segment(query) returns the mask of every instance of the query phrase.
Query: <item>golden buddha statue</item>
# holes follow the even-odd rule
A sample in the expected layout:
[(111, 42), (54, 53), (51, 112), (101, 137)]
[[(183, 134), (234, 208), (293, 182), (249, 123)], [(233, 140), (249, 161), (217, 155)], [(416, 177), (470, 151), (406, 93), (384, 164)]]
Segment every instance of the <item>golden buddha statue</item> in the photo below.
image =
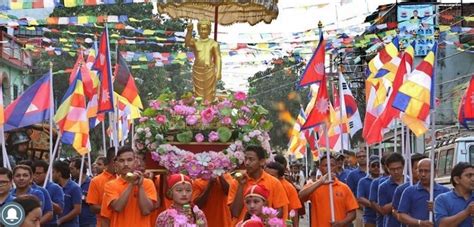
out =
[(194, 95), (197, 97), (201, 97), (205, 100), (210, 101), (214, 101), (216, 93), (216, 87), (217, 83), (221, 78), (221, 69), (222, 67), (220, 49), (219, 44), (214, 40), (209, 38), (211, 30), (211, 23), (207, 20), (200, 20), (197, 25), (199, 37), (199, 39), (192, 38), (193, 24), (189, 23), (187, 27), (187, 32), (185, 38), (185, 45), (193, 51), (195, 58), (193, 66), (193, 83)]

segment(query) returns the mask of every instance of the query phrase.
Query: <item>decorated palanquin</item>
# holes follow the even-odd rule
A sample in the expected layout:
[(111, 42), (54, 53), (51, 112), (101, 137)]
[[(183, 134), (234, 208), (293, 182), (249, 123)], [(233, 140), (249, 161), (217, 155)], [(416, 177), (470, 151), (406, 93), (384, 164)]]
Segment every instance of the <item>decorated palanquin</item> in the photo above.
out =
[(247, 95), (243, 92), (236, 92), (226, 96), (220, 96), (212, 102), (205, 101), (200, 97), (194, 97), (191, 93), (187, 93), (177, 100), (175, 93), (166, 90), (155, 100), (149, 101), (149, 107), (143, 111), (143, 116), (135, 129), (134, 142), (134, 148), (145, 155), (146, 170), (165, 170), (172, 173), (184, 173), (193, 178), (201, 178), (208, 179), (236, 169), (243, 163), (245, 147), (249, 145), (260, 145), (271, 155), (270, 139), (268, 132), (273, 124), (266, 119), (268, 111), (253, 101), (248, 99)]

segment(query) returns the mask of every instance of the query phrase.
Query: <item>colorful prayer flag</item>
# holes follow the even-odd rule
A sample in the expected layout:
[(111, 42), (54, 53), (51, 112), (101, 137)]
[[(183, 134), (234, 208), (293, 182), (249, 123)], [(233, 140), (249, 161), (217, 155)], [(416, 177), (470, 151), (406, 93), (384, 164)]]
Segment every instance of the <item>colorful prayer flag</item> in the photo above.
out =
[(75, 81), (69, 87), (64, 96), (62, 102), (57, 111), (55, 118), (56, 123), (61, 133), (61, 139), (62, 143), (72, 145), (75, 150), (81, 155), (87, 154), (90, 150), (89, 131), (89, 120), (87, 116), (86, 103), (86, 98), (84, 92), (84, 84), (83, 86), (81, 71), (78, 69)]
[[(413, 72), (409, 74), (406, 81), (401, 86), (394, 99), (393, 106), (405, 114), (407, 118), (414, 118), (410, 120), (417, 120), (424, 122), (428, 119), (430, 112), (430, 108), (433, 107), (434, 100), (433, 87), (434, 78), (433, 77), (435, 58), (437, 44), (435, 43), (432, 50), (428, 53), (424, 59), (416, 68)], [(406, 124), (418, 137), (427, 131), (428, 127), (424, 127), (423, 124)], [(401, 120), (405, 120), (403, 116)]]
[(4, 117), (5, 117), (4, 128), (6, 132), (10, 130), (27, 126), (42, 122), (49, 119), (49, 113), (51, 104), (50, 101), (50, 81), (51, 75), (48, 73), (43, 76), (26, 90), (24, 91), (22, 95), (15, 100), (5, 108)]

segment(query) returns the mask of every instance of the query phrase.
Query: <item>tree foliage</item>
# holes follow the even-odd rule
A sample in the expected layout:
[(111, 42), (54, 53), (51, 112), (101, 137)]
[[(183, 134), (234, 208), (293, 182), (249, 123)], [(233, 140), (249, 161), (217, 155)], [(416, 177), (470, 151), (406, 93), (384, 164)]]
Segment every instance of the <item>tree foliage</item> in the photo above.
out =
[(282, 115), (289, 112), (293, 118), (296, 118), (300, 109), (300, 105), (305, 105), (307, 102), (307, 97), (304, 95), (300, 96), (300, 94), (307, 94), (309, 89), (297, 90), (296, 85), (300, 75), (304, 69), (305, 64), (300, 60), (303, 60), (298, 56), (294, 55), (273, 60), (271, 67), (263, 71), (257, 73), (252, 77), (248, 79), (249, 83), (249, 96), (255, 100), (269, 111), (269, 119), (274, 125), (270, 133), (272, 146), (286, 147), (289, 141), (287, 133), (291, 125), (282, 120)]

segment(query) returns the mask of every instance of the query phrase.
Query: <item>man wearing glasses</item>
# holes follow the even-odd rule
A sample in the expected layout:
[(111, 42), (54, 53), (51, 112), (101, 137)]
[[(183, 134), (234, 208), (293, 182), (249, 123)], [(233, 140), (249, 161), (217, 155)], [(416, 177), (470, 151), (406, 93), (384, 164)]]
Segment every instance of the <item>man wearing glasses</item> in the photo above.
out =
[(404, 183), (403, 171), (405, 162), (403, 156), (399, 153), (392, 153), (387, 158), (385, 162), (389, 173), (389, 178), (380, 185), (378, 191), (378, 202), (381, 208), (381, 213), (383, 216), (383, 220), (384, 226), (397, 226), (397, 223), (392, 223), (388, 221), (393, 222), (397, 220), (393, 217), (392, 212), (393, 207), (392, 204), (394, 192), (396, 188), (400, 185)]
[[(354, 196), (355, 198), (357, 195), (357, 188), (359, 180), (367, 176), (367, 165), (366, 167), (367, 161), (367, 155), (365, 151), (365, 150), (360, 149), (356, 154), (357, 162), (359, 167), (351, 171), (347, 177), (346, 181)], [(362, 226), (362, 220), (363, 210), (362, 212), (361, 207), (360, 205), (357, 211), (357, 216), (353, 224), (357, 227)]]
[(9, 193), (11, 188), (12, 188), (12, 180), (13, 176), (12, 172), (8, 169), (1, 167), (0, 168), (0, 207), (9, 202), (13, 201), (14, 197)]
[(370, 157), (369, 165), (370, 163), (369, 170), (369, 175), (361, 179), (358, 184), (357, 189), (357, 199), (359, 204), (364, 207), (363, 220), (365, 227), (375, 227), (376, 221), (376, 215), (375, 211), (371, 208), (371, 204), (369, 198), (370, 186), (373, 180), (379, 177), (380, 173), (380, 168), (379, 157), (375, 155)]

